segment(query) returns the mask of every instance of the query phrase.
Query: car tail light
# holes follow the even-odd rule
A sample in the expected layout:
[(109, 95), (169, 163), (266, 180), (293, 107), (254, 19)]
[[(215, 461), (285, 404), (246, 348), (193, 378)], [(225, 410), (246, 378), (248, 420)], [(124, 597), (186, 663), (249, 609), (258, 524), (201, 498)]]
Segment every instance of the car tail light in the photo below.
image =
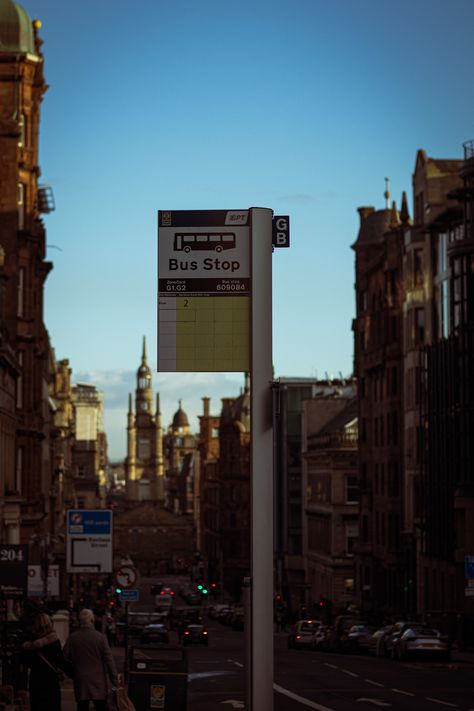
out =
[(188, 635), (189, 635), (189, 631), (187, 631), (183, 634)]
[(206, 631), (204, 631), (203, 634), (206, 635), (209, 633)]
[(301, 635), (296, 635), (296, 639), (301, 639)]

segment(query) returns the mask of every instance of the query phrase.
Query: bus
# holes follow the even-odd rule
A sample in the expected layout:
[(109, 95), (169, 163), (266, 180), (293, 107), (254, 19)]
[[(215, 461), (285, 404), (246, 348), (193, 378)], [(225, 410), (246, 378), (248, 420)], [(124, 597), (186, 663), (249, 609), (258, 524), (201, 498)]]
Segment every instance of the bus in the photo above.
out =
[(174, 240), (174, 250), (188, 253), (195, 250), (204, 250), (220, 252), (227, 249), (235, 248), (236, 236), (234, 232), (223, 232), (209, 233), (175, 233)]

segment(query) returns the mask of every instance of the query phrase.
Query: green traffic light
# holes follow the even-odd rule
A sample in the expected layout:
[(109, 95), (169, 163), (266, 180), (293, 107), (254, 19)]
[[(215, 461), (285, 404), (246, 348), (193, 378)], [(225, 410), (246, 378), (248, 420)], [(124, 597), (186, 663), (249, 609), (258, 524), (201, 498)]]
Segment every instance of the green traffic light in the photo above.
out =
[(204, 585), (200, 584), (196, 587), (198, 587), (198, 590), (203, 590), (203, 586)]
[(208, 590), (204, 588), (202, 590), (202, 594), (208, 594)]
[(123, 591), (122, 590), (120, 587), (116, 587), (115, 590), (116, 593), (119, 594)]

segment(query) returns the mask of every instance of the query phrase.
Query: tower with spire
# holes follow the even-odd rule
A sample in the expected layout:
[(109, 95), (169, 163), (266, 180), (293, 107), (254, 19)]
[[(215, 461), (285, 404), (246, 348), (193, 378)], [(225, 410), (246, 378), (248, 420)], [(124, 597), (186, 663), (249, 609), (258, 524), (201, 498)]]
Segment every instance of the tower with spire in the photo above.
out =
[(137, 371), (137, 377), (135, 395), (135, 410), (133, 406), (132, 393), (129, 394), (129, 403), (127, 419), (127, 456), (125, 462), (125, 470), (127, 493), (127, 498), (131, 501), (163, 501), (164, 489), (163, 436), (159, 395), (156, 396), (156, 405), (153, 409), (154, 402), (152, 386), (152, 374), (147, 362), (146, 339), (144, 335), (143, 340), (141, 363)]

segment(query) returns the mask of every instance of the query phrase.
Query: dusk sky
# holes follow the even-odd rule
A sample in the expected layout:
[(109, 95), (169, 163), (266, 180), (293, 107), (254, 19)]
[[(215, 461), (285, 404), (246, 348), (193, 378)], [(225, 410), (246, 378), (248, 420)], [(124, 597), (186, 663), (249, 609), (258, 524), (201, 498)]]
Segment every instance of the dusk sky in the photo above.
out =
[[(74, 381), (92, 382), (105, 393), (105, 421), (111, 459), (125, 456), (127, 396), (134, 391), (143, 335), (147, 336), (149, 364), (156, 372), (157, 210), (240, 209), (261, 205), (291, 218), (291, 248), (275, 250), (273, 257), (273, 356), (275, 376), (317, 377), (351, 375), (353, 349), (351, 323), (354, 316), (354, 243), (359, 227), (358, 206), (384, 207), (385, 176), (390, 178), (391, 197), (400, 205), (402, 191), (406, 189), (412, 213), (411, 180), (418, 148), (435, 158), (462, 158), (462, 142), (474, 138), (474, 94), (472, 90), (474, 3), (470, 0), (291, 0), (222, 2), (185, 0), (97, 1), (22, 0), (31, 19), (40, 18), (48, 91), (43, 99), (40, 132), (41, 183), (53, 186), (57, 211), (45, 217), (49, 258), (55, 266), (46, 283), (45, 318), (57, 359), (69, 358)], [(243, 374), (192, 374), (154, 375), (154, 390), (160, 392), (164, 425), (169, 425), (180, 398), (195, 431), (204, 396), (211, 397), (211, 412), (219, 414), (221, 397), (237, 396), (243, 383)]]

